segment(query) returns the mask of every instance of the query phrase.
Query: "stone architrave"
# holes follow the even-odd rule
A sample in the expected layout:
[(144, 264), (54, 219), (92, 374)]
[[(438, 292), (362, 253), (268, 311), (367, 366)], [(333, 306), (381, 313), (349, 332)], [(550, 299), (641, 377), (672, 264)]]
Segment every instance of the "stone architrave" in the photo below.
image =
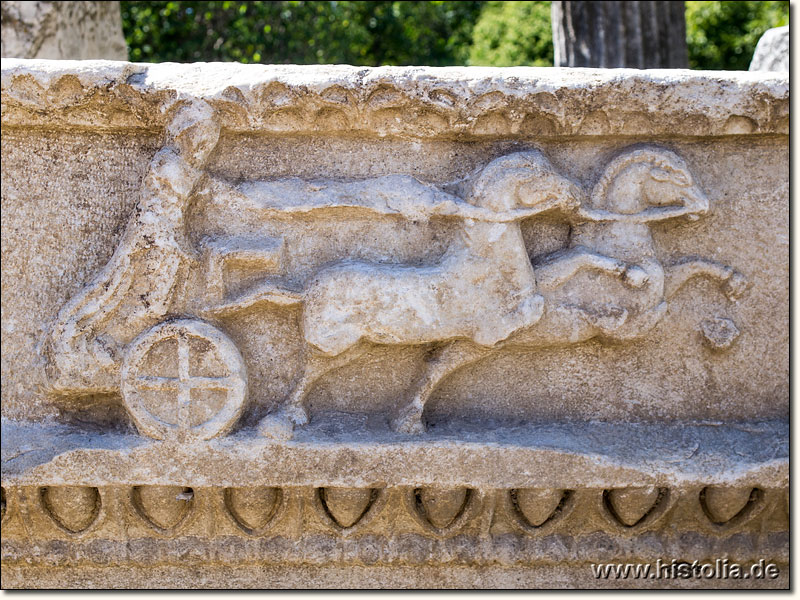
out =
[(754, 55), (749, 68), (750, 71), (789, 71), (790, 40), (789, 25), (770, 29), (765, 32), (759, 40), (755, 50)]
[(685, 2), (675, 0), (661, 0), (644, 2), (624, 0), (566, 0), (551, 2), (555, 66), (566, 67), (637, 68), (688, 68), (688, 50), (686, 42)]
[(2, 13), (2, 39), (0, 50), (1, 57), (74, 60), (93, 59), (102, 59), (124, 61), (128, 59), (127, 47), (123, 33), (119, 1), (29, 1), (3, 0), (0, 6)]
[[(789, 567), (788, 82), (787, 74), (535, 69), (298, 67), (224, 64), (155, 65), (4, 59), (2, 66), (2, 437), (2, 575), (6, 588), (66, 587), (453, 588), (641, 587), (643, 580), (596, 576), (601, 564), (647, 563), (660, 574), (645, 581), (651, 587), (787, 588)], [(736, 577), (737, 572), (761, 561), (764, 577)]]

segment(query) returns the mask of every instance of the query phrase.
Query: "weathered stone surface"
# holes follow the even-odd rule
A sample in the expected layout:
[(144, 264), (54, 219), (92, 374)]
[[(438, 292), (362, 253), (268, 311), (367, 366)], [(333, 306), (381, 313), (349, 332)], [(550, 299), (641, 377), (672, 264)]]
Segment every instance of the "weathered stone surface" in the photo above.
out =
[[(566, 71), (550, 68), (519, 67), (503, 69), (476, 67), (383, 67), (371, 69), (337, 65), (311, 66), (212, 64), (150, 64), (22, 62), (3, 60), (2, 87), (2, 123), (21, 126), (78, 127), (98, 132), (131, 128), (149, 134), (163, 130), (171, 114), (167, 109), (181, 99), (200, 98), (214, 108), (216, 121), (228, 132), (333, 135), (357, 133), (371, 139), (469, 140), (536, 139), (573, 135), (586, 136), (722, 136), (755, 133), (788, 133), (789, 91), (786, 75), (737, 72), (707, 74), (681, 70), (622, 70)], [(254, 178), (257, 163), (251, 165), (247, 178)]]
[(702, 493), (702, 501), (704, 509), (713, 522), (719, 524), (725, 524), (743, 513), (749, 504), (757, 499), (758, 490), (755, 488), (751, 489), (745, 488), (731, 488), (711, 486), (704, 489)]
[[(2, 77), (3, 577), (8, 587), (81, 586), (274, 587), (509, 587), (630, 586), (636, 581), (594, 579), (591, 563), (735, 560), (778, 564), (779, 578), (732, 582), (738, 587), (786, 586), (788, 567), (788, 77), (774, 74), (629, 71), (152, 65), (4, 60)], [(732, 581), (697, 578), (647, 581), (655, 587), (728, 587)]]
[(282, 494), (280, 488), (262, 487), (249, 488), (245, 487), (234, 487), (225, 489), (225, 497), (226, 507), (231, 516), (246, 530), (251, 533), (263, 529), (273, 518), (282, 499)]
[(100, 504), (99, 494), (97, 488), (85, 486), (55, 486), (41, 488), (41, 500), (45, 511), (50, 514), (54, 521), (70, 532), (77, 533), (87, 529), (96, 519)]
[(626, 527), (632, 527), (641, 522), (656, 508), (663, 494), (661, 489), (651, 486), (638, 488), (626, 488), (609, 490), (607, 494), (607, 503), (610, 514)]
[(2, 57), (34, 59), (58, 59), (77, 60), (88, 59), (127, 60), (127, 49), (123, 33), (119, 1), (26, 1), (4, 0), (2, 4), (2, 41), (0, 50)]
[(550, 520), (557, 516), (560, 508), (571, 494), (570, 490), (539, 488), (523, 488), (511, 490), (509, 494), (516, 508), (526, 521), (529, 526), (536, 527), (541, 527)]
[(150, 484), (240, 487), (292, 485), (328, 485), (337, 487), (408, 486), (468, 487), (483, 483), (492, 487), (515, 489), (540, 486), (597, 487), (606, 484), (614, 488), (656, 485), (667, 487), (688, 484), (779, 486), (788, 474), (788, 426), (778, 421), (725, 425), (716, 421), (703, 424), (664, 424), (581, 422), (503, 427), (495, 425), (488, 431), (470, 430), (461, 424), (433, 428), (424, 437), (389, 432), (388, 427), (373, 432), (364, 428), (364, 420), (345, 415), (329, 415), (337, 418), (317, 419), (296, 431), (291, 441), (272, 441), (251, 428), (231, 436), (188, 444), (155, 441), (132, 432), (98, 435), (74, 425), (31, 425), (5, 420), (3, 427), (3, 480), (18, 485), (33, 485), (41, 479), (64, 485), (81, 485), (97, 476), (112, 485), (130, 485), (146, 479)]
[(756, 47), (749, 69), (751, 71), (789, 71), (790, 39), (789, 25), (771, 29), (763, 34)]

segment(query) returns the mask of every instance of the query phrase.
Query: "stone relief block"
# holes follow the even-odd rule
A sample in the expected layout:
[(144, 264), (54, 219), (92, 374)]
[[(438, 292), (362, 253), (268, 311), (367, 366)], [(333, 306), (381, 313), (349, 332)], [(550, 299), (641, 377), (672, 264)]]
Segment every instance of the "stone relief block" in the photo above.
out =
[[(254, 587), (336, 586), (551, 587), (544, 564), (568, 573), (562, 585), (615, 585), (592, 577), (590, 563), (732, 558), (781, 564), (782, 578), (736, 584), (779, 587), (788, 581), (788, 80), (783, 74), (569, 70), (261, 67), (3, 60), (3, 122), (3, 333), (3, 569), (14, 587), (46, 586), (57, 573), (75, 586), (193, 586), (190, 569), (212, 563), (206, 584)], [(719, 587), (731, 582), (698, 578), (679, 585)], [(241, 566), (241, 582), (215, 565)], [(309, 580), (300, 575), (300, 565), (316, 568)], [(104, 582), (99, 568), (115, 568)]]

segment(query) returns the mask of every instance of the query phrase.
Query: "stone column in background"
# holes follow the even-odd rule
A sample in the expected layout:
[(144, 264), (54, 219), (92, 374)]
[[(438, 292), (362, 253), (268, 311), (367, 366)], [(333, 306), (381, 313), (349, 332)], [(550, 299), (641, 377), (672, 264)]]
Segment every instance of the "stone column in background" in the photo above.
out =
[(2, 1), (2, 57), (53, 59), (94, 59), (127, 60), (127, 48), (123, 34), (119, 2), (113, 1), (74, 1), (66, 2), (44, 1)]
[(555, 66), (571, 67), (632, 68), (688, 68), (688, 54), (686, 42), (685, 7), (683, 1), (589, 1), (552, 1), (552, 23), (555, 54)]
[(755, 50), (749, 69), (751, 71), (789, 71), (789, 25), (767, 30), (759, 40)]

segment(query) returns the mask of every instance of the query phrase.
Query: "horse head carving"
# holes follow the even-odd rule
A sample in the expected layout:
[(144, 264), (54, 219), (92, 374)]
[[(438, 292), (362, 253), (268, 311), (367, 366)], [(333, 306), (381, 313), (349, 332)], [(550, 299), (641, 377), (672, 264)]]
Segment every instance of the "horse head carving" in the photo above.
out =
[(583, 193), (579, 186), (554, 170), (547, 159), (537, 149), (507, 155), (494, 160), (476, 173), (466, 200), (474, 205), (498, 212), (509, 211), (523, 207), (536, 208), (540, 211), (558, 207), (563, 210), (569, 210), (577, 207), (581, 201)]
[[(747, 287), (747, 279), (734, 269), (711, 260), (692, 256), (680, 258), (665, 266), (658, 257), (649, 226), (654, 222), (683, 217), (693, 220), (709, 212), (709, 201), (683, 160), (671, 151), (654, 147), (637, 147), (626, 150), (610, 161), (594, 187), (589, 201), (572, 213), (574, 220), (568, 247), (534, 260), (537, 290), (545, 299), (545, 313), (535, 324), (510, 336), (494, 348), (479, 347), (470, 340), (455, 340), (441, 345), (433, 351), (406, 407), (400, 409), (399, 430), (420, 432), (424, 407), (442, 380), (452, 373), (491, 354), (499, 347), (524, 349), (574, 344), (597, 338), (605, 341), (626, 342), (644, 337), (665, 317), (668, 300), (688, 281), (696, 277), (705, 277), (717, 282), (729, 300), (735, 300)], [(718, 318), (709, 325), (706, 321), (703, 332), (713, 349), (725, 349), (735, 340), (738, 330), (730, 319)]]
[(611, 161), (592, 191), (588, 206), (579, 210), (579, 215), (589, 221), (604, 222), (646, 223), (680, 217), (695, 220), (709, 212), (709, 199), (698, 185), (685, 162), (673, 152), (655, 147), (645, 147), (626, 151)]

